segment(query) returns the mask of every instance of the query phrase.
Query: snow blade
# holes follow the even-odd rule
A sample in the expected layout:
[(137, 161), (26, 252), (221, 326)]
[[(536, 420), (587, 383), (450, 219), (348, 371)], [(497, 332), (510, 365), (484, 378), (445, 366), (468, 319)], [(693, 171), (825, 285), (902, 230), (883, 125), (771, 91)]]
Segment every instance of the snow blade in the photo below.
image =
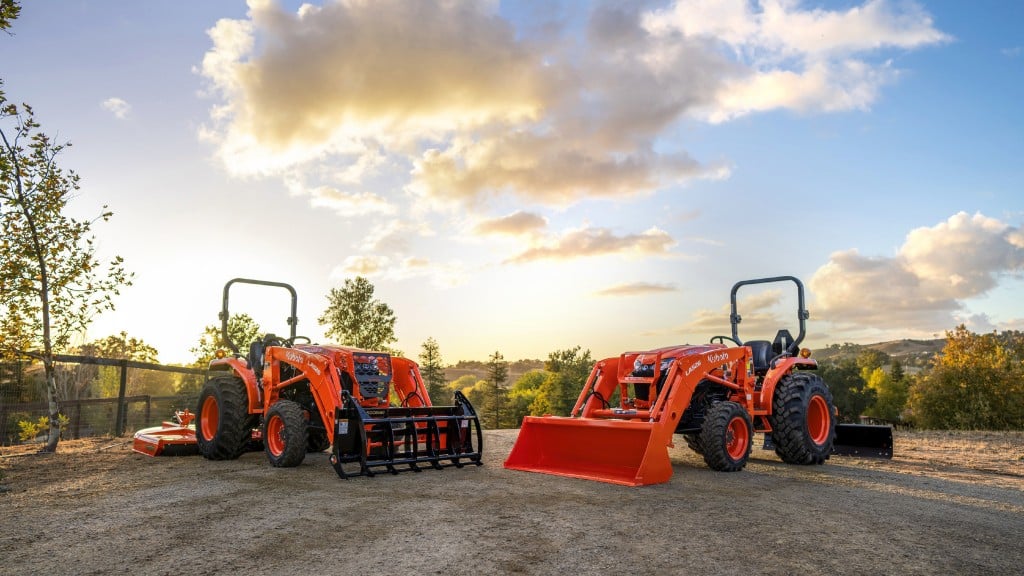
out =
[(546, 416), (542, 417), (526, 416), (517, 439), (504, 465), (508, 469), (543, 473), (631, 486), (647, 485), (667, 482), (673, 474), (666, 441), (656, 441), (655, 426), (651, 422)]
[(889, 426), (843, 424), (836, 424), (836, 433), (832, 453), (836, 455), (891, 459), (893, 454), (893, 429)]

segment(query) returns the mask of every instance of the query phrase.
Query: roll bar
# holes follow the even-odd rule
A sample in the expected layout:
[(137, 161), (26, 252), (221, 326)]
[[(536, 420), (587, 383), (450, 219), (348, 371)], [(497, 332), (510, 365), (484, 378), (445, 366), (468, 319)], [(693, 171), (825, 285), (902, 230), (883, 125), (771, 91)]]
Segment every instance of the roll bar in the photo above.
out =
[(810, 317), (805, 305), (804, 287), (801, 281), (793, 276), (780, 276), (766, 278), (746, 280), (738, 282), (733, 286), (730, 297), (731, 307), (730, 320), (733, 340), (741, 344), (738, 334), (738, 326), (742, 319), (737, 310), (737, 293), (740, 288), (747, 285), (773, 283), (791, 281), (797, 286), (798, 304), (797, 317), (799, 324), (799, 334), (789, 348), (789, 353), (795, 353), (806, 334), (806, 321)]
[(291, 310), (287, 322), (290, 328), (290, 340), (294, 340), (296, 336), (297, 314), (297, 294), (294, 288), (290, 285), (285, 283), (241, 278), (235, 278), (226, 283), (223, 290), (222, 309), (219, 315), (221, 321), (222, 335), (223, 340), (234, 353), (238, 353), (237, 345), (231, 340), (228, 331), (229, 307), (229, 294), (230, 288), (233, 284), (238, 283), (285, 288), (291, 295)]

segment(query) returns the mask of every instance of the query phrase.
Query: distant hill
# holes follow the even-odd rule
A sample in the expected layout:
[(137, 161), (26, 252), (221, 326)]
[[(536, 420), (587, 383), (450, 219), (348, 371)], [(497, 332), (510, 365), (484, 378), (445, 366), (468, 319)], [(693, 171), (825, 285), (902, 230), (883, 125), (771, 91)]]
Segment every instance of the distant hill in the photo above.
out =
[[(480, 380), (486, 380), (488, 376), (487, 362), (462, 360), (451, 366), (445, 367), (445, 378), (448, 383), (466, 375), (471, 375)], [(522, 375), (532, 370), (544, 368), (544, 361), (537, 359), (525, 359), (508, 362), (509, 373), (507, 384), (511, 385)]]
[[(878, 350), (900, 361), (905, 369), (915, 370), (927, 367), (935, 355), (940, 353), (946, 344), (946, 339), (919, 340), (907, 339), (860, 345), (849, 343), (831, 345), (825, 348), (813, 351), (812, 358), (825, 362), (836, 361), (846, 358), (854, 358), (866, 349)], [(445, 368), (445, 380), (450, 382), (468, 374), (483, 380), (488, 378), (487, 362), (462, 360), (454, 365)], [(507, 384), (511, 385), (523, 374), (531, 370), (544, 369), (544, 361), (536, 358), (509, 362), (509, 377)]]
[(946, 343), (946, 338), (938, 339), (920, 340), (906, 339), (863, 345), (849, 343), (839, 344), (833, 344), (823, 349), (813, 351), (812, 357), (820, 361), (835, 361), (845, 358), (854, 358), (866, 349), (878, 350), (898, 360), (906, 368), (923, 368), (929, 365), (934, 356), (941, 353)]

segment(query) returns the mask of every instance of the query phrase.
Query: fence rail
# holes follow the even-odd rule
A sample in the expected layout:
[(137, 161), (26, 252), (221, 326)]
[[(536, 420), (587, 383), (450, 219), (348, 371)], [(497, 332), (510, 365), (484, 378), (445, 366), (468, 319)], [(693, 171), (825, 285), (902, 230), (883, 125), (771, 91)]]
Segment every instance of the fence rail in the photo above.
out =
[[(165, 419), (169, 419), (174, 409), (192, 408), (196, 399), (196, 395), (127, 395), (128, 370), (133, 369), (199, 375), (206, 375), (206, 369), (172, 366), (129, 360), (64, 354), (54, 356), (55, 362), (116, 367), (119, 371), (118, 395), (114, 397), (65, 400), (58, 402), (60, 413), (69, 420), (63, 433), (67, 439), (93, 435), (106, 435), (123, 436), (128, 428), (134, 429), (154, 425)], [(17, 434), (10, 434), (12, 418), (33, 420), (48, 413), (48, 403), (39, 401), (29, 402), (9, 402), (5, 400), (2, 387), (0, 387), (0, 445), (9, 445), (18, 440)]]

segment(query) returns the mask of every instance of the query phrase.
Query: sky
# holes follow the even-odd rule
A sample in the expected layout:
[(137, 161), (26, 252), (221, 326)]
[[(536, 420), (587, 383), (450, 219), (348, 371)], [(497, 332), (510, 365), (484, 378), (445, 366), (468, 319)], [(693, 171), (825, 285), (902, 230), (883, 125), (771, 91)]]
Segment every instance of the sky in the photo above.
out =
[[(1008, 0), (877, 0), (478, 1), (433, 0), (213, 1), (27, 1), (8, 35), (0, 35), (0, 74), (8, 100), (31, 103), (45, 133), (72, 144), (59, 161), (81, 176), (81, 188), (69, 209), (77, 218), (93, 218), (108, 204), (115, 217), (93, 226), (100, 257), (122, 256), (135, 281), (116, 300), (117, 310), (96, 316), (83, 342), (125, 331), (156, 348), (162, 362), (189, 362), (204, 326), (216, 324), (224, 283), (236, 277), (287, 282), (298, 290), (298, 334), (326, 343), (320, 318), (330, 290), (361, 274), (396, 313), (397, 348), (415, 358), (428, 336), (437, 340), (444, 361), (482, 360), (497, 350), (507, 359), (544, 358), (552, 351), (581, 346), (598, 358), (729, 334), (729, 292), (736, 281), (788, 274), (803, 279), (810, 315), (806, 345), (939, 337), (960, 323), (977, 332), (1024, 328), (1024, 3)], [(792, 283), (740, 289), (741, 339), (771, 339), (778, 328), (796, 328)], [(250, 313), (268, 332), (287, 333), (288, 295), (282, 289), (233, 287), (230, 311)]]

